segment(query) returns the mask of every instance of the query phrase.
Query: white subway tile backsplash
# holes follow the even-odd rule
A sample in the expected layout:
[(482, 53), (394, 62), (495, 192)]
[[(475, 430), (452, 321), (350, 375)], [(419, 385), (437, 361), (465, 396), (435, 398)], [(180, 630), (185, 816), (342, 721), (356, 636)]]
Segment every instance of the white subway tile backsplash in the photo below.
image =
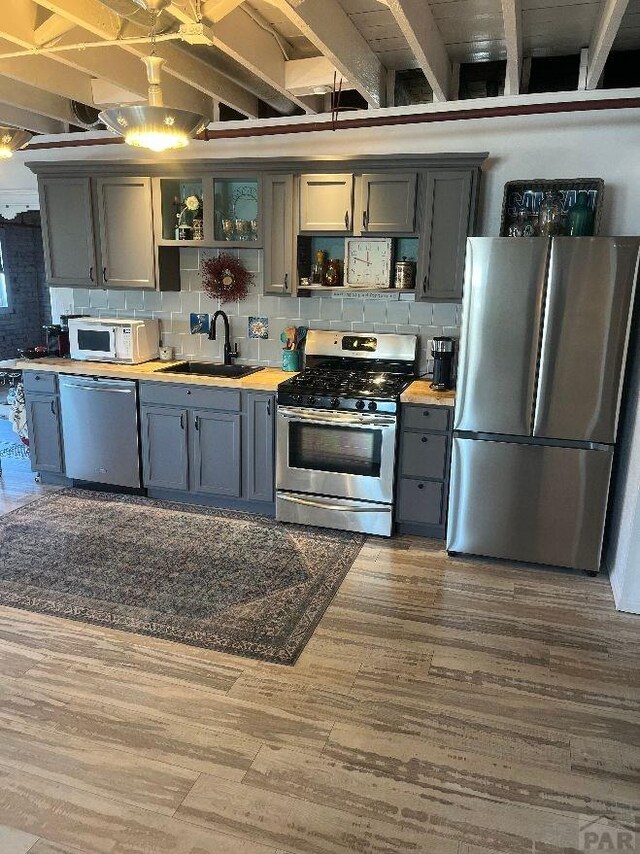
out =
[[(235, 257), (240, 256), (248, 269), (255, 268), (255, 274), (246, 299), (235, 303), (221, 305), (203, 292), (199, 266), (203, 256), (214, 254), (213, 250), (180, 249), (182, 292), (67, 289), (51, 289), (53, 316), (82, 311), (102, 316), (151, 316), (160, 319), (163, 342), (174, 347), (178, 358), (199, 358), (218, 361), (222, 358), (222, 334), (215, 343), (202, 335), (190, 335), (188, 315), (192, 312), (213, 314), (220, 307), (229, 314), (232, 339), (239, 342), (240, 360), (275, 366), (281, 365), (281, 350), (280, 333), (288, 325), (343, 331), (416, 334), (420, 336), (419, 351), (421, 371), (431, 367), (427, 342), (437, 335), (459, 336), (460, 307), (455, 304), (416, 303), (406, 300), (392, 301), (357, 299), (334, 299), (327, 294), (321, 297), (295, 298), (262, 295), (262, 251), (251, 248), (231, 251)], [(248, 316), (265, 316), (269, 318), (270, 338), (266, 340), (247, 339)]]
[(404, 324), (409, 324), (410, 308), (410, 304), (406, 302), (387, 302), (387, 312), (386, 321), (389, 323)]
[(443, 326), (452, 326), (456, 325), (456, 304), (444, 303), (437, 303), (433, 305), (433, 325)]

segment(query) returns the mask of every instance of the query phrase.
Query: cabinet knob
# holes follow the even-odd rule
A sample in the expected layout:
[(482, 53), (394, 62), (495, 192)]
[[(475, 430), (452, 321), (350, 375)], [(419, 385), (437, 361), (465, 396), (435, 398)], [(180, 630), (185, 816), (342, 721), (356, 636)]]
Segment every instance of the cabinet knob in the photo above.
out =
[(424, 490), (424, 485), (423, 483), (419, 483), (418, 485), (418, 489), (422, 490), (423, 488)]
[(191, 391), (189, 388), (186, 392), (187, 395), (191, 395)]
[(430, 415), (430, 411), (428, 410), (423, 411), (423, 417), (429, 417)]
[(424, 436), (421, 438), (421, 442), (423, 443), (426, 443), (428, 440), (428, 438)]
[(39, 375), (35, 375), (34, 378), (35, 381), (39, 381), (40, 380), (40, 376)]

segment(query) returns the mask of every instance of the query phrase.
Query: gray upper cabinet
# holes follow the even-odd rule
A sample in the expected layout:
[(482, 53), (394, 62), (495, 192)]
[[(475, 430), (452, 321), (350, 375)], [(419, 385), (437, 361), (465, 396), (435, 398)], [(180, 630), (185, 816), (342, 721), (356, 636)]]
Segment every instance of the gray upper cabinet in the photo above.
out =
[(237, 498), (241, 496), (241, 415), (234, 413), (200, 410), (192, 411), (192, 476), (191, 489), (198, 493), (206, 493)]
[(300, 176), (300, 232), (319, 232), (350, 233), (353, 228), (353, 194), (354, 176), (350, 173), (343, 174), (304, 174)]
[(141, 410), (143, 481), (146, 487), (180, 490), (187, 490), (189, 485), (188, 480), (189, 467), (188, 462), (187, 422), (188, 410), (167, 406), (143, 406)]
[(151, 185), (151, 178), (115, 178), (97, 178), (96, 183), (96, 202), (99, 230), (99, 247), (101, 283), (107, 287), (140, 288), (155, 288), (155, 257)]
[(357, 195), (358, 201), (355, 218), (355, 227), (363, 233), (402, 234), (414, 233), (415, 222), (417, 173), (387, 173), (363, 174), (358, 180), (359, 191)]
[(40, 177), (39, 188), (44, 254), (47, 283), (51, 286), (71, 286), (94, 287), (97, 282), (91, 186), (90, 178), (64, 178)]
[(244, 495), (248, 500), (270, 502), (274, 502), (275, 474), (275, 396), (267, 393), (246, 392), (246, 408), (245, 431), (243, 446), (245, 482)]
[(31, 462), (32, 470), (38, 472), (63, 473), (63, 458), (58, 405), (58, 398), (56, 394), (26, 394), (26, 411)]
[(424, 185), (424, 207), (416, 295), (418, 300), (461, 300), (463, 284), (466, 239), (469, 234), (475, 213), (476, 184), (473, 170), (434, 170), (426, 173)]
[(264, 243), (264, 292), (268, 294), (291, 295), (295, 292), (295, 272), (296, 268), (294, 248), (295, 244), (294, 223), (294, 178), (291, 173), (281, 175), (265, 175), (263, 181), (263, 205), (265, 226)]

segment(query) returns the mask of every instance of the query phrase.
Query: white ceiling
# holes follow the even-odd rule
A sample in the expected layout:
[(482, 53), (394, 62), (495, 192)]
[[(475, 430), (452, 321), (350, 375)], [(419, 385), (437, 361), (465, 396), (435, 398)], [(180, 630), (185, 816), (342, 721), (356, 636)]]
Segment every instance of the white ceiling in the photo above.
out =
[[(160, 43), (158, 50), (165, 59), (163, 86), (166, 102), (217, 117), (217, 103), (223, 103), (252, 118), (259, 113), (259, 101), (268, 102), (277, 113), (326, 111), (326, 91), (332, 86), (334, 70), (347, 88), (357, 89), (371, 107), (386, 105), (392, 73), (397, 70), (422, 69), (437, 101), (454, 96), (457, 63), (507, 59), (507, 91), (518, 93), (523, 63), (529, 57), (583, 53), (586, 88), (597, 87), (609, 49), (625, 50), (640, 47), (640, 0), (362, 0), (174, 0), (159, 22), (162, 32), (176, 32), (179, 26), (194, 23), (201, 14), (204, 44), (191, 45), (180, 39)], [(148, 43), (123, 43), (124, 38), (147, 37), (151, 17), (131, 0), (3, 0), (0, 21), (0, 122), (19, 123), (39, 132), (55, 132), (76, 121), (70, 107), (70, 99), (99, 107), (105, 99), (145, 100), (146, 81), (140, 57), (150, 52)], [(50, 53), (51, 48), (120, 39), (116, 46)], [(29, 56), (5, 56), (16, 51), (30, 52)]]

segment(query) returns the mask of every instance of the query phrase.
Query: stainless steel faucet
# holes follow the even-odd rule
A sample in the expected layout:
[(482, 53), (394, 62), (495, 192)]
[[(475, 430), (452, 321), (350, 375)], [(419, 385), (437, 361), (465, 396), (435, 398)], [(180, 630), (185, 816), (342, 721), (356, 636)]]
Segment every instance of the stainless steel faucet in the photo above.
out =
[(229, 319), (225, 312), (221, 310), (217, 310), (212, 317), (208, 336), (209, 340), (216, 341), (216, 325), (218, 317), (222, 317), (224, 328), (223, 365), (232, 365), (232, 359), (239, 357), (239, 352), (237, 342), (233, 350), (231, 349), (230, 336), (230, 330)]

